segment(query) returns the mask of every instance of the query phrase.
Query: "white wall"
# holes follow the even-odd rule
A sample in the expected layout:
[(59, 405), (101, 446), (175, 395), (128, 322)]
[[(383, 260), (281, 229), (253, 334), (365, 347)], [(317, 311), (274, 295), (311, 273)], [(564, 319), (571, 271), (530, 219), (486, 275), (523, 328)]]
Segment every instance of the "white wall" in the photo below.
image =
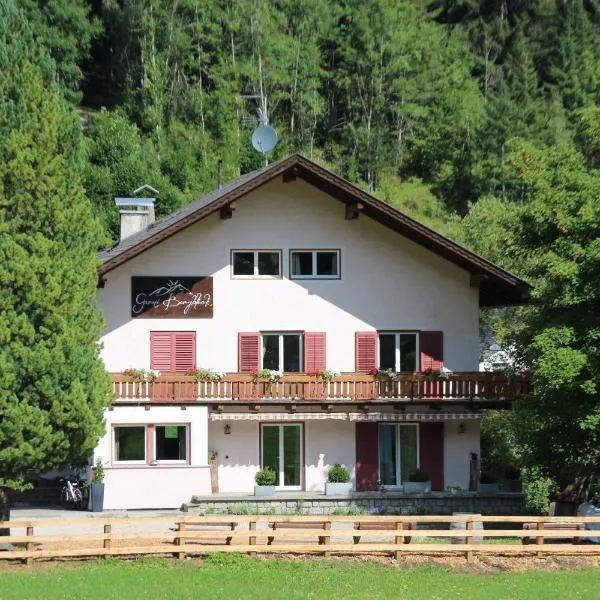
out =
[[(188, 502), (193, 494), (210, 493), (211, 488), (207, 454), (207, 408), (202, 406), (186, 407), (185, 411), (178, 407), (151, 407), (149, 411), (142, 407), (118, 406), (105, 413), (106, 425), (106, 432), (95, 450), (94, 463), (99, 457), (105, 465), (105, 509), (179, 508), (183, 502)], [(184, 424), (189, 426), (189, 460), (187, 465), (114, 465), (113, 426), (121, 424)]]
[[(254, 476), (260, 467), (259, 438), (259, 421), (231, 421), (231, 434), (224, 435), (224, 421), (209, 422), (208, 432), (210, 448), (218, 452), (219, 478), (219, 491), (233, 493), (252, 493), (254, 486)], [(304, 422), (305, 492), (323, 492), (329, 468), (338, 463), (348, 468), (355, 482), (355, 423), (335, 420), (312, 420)], [(465, 430), (462, 434), (458, 432), (459, 421), (449, 421), (444, 424), (444, 486), (459, 485), (466, 490), (469, 484), (469, 461), (471, 452), (480, 453), (479, 441), (480, 423), (474, 420), (464, 422)]]
[[(259, 421), (234, 421), (230, 423), (232, 433), (224, 435), (224, 421), (209, 422), (208, 432), (210, 449), (218, 451), (219, 479), (219, 492), (239, 492), (252, 493), (255, 485), (254, 476), (260, 467), (259, 432)], [(305, 491), (323, 491), (329, 468), (335, 463), (339, 463), (349, 468), (354, 482), (355, 444), (355, 423), (325, 419), (325, 421), (304, 421)]]
[(444, 428), (445, 433), (444, 438), (444, 482), (445, 486), (460, 485), (463, 489), (468, 490), (469, 484), (469, 473), (470, 453), (474, 452), (480, 457), (480, 422), (473, 420), (463, 422), (465, 428), (464, 433), (460, 434), (458, 429), (459, 425), (458, 421), (447, 421)]
[[(365, 216), (349, 221), (345, 220), (344, 205), (301, 180), (290, 183), (272, 182), (238, 202), (232, 219), (222, 220), (216, 214), (190, 227), (110, 272), (104, 288), (99, 290), (98, 299), (107, 321), (102, 355), (109, 371), (120, 371), (129, 367), (150, 368), (149, 333), (153, 330), (197, 330), (197, 366), (223, 371), (237, 371), (237, 334), (241, 331), (279, 330), (327, 331), (327, 367), (339, 371), (354, 371), (354, 332), (377, 329), (444, 330), (444, 355), (447, 366), (453, 370), (478, 370), (478, 290), (471, 287), (467, 272)], [(130, 282), (133, 275), (212, 275), (214, 279), (214, 319), (130, 319)], [(288, 280), (290, 248), (341, 248), (341, 280)], [(283, 249), (283, 280), (231, 279), (230, 250), (239, 249)]]

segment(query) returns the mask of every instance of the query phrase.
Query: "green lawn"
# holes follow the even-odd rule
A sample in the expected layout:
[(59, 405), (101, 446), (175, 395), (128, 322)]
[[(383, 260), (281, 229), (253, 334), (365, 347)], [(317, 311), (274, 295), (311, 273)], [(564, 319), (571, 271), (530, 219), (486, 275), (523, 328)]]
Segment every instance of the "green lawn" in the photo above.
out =
[(20, 568), (11, 570), (3, 567), (0, 573), (0, 600), (53, 599), (75, 598), (79, 600), (112, 598), (136, 600), (146, 598), (233, 600), (255, 598), (263, 600), (276, 599), (379, 599), (426, 600), (459, 598), (463, 600), (508, 599), (512, 600), (593, 599), (600, 598), (600, 572), (596, 570), (542, 572), (538, 571), (485, 574), (452, 571), (434, 567), (405, 570), (368, 562), (332, 560), (263, 560), (232, 555), (213, 555), (204, 560), (180, 562), (174, 560), (150, 559), (127, 562), (112, 560), (78, 564), (55, 564), (30, 569)]

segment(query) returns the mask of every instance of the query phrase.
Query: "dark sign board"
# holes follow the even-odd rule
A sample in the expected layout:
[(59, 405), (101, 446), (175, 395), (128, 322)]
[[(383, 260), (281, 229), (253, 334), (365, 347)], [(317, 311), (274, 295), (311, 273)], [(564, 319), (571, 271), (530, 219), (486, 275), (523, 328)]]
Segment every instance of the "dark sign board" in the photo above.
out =
[(213, 278), (209, 276), (187, 276), (183, 277), (173, 276), (158, 277), (154, 276), (134, 276), (131, 280), (131, 317), (140, 318), (213, 318)]

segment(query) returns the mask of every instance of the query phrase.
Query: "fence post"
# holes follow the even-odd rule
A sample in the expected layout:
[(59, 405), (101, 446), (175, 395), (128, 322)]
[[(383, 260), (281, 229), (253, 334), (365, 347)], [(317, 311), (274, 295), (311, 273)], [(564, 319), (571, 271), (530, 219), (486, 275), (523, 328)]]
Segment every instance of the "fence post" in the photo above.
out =
[[(178, 522), (177, 527), (177, 532), (181, 532), (186, 530), (186, 523), (184, 522)], [(176, 545), (180, 546), (184, 546), (186, 541), (184, 537), (177, 537), (176, 540)], [(176, 557), (180, 560), (184, 560), (185, 558), (185, 552), (178, 552)]]
[[(324, 523), (324, 530), (326, 531), (330, 531), (332, 525), (331, 521), (327, 521), (325, 522)], [(330, 543), (330, 535), (325, 535), (327, 536), (323, 536), (323, 543), (327, 545), (331, 544)], [(325, 551), (323, 555), (327, 557), (331, 556), (331, 551)]]
[[(404, 536), (402, 535), (396, 535), (395, 538), (395, 545), (399, 545), (404, 543)], [(404, 523), (402, 522), (396, 522), (396, 530), (402, 532), (404, 528)], [(395, 559), (398, 560), (400, 559), (401, 552), (397, 549), (395, 552)]]
[[(26, 536), (33, 538), (34, 534), (34, 530), (33, 526), (27, 526), (26, 531)], [(33, 552), (34, 548), (33, 542), (26, 542), (26, 549), (28, 553)], [(28, 555), (25, 562), (27, 566), (32, 566), (33, 562), (33, 557)]]
[[(255, 521), (250, 521), (249, 524), (249, 530), (251, 531), (255, 531), (257, 527), (257, 522)], [(250, 535), (249, 540), (249, 545), (256, 545), (256, 537)], [(255, 554), (256, 553), (252, 552), (247, 553), (252, 556), (255, 555)]]
[[(539, 534), (536, 538), (536, 545), (543, 545), (544, 543), (544, 536)], [(537, 523), (537, 530), (539, 531), (543, 531), (544, 529), (544, 523), (545, 522), (541, 521)], [(537, 551), (536, 555), (538, 558), (542, 556), (542, 552)]]
[[(111, 547), (111, 538), (109, 537), (104, 539), (103, 544), (104, 549), (110, 549)], [(111, 532), (111, 525), (109, 524), (105, 524), (104, 527), (104, 534), (108, 535), (110, 536)], [(103, 555), (106, 557), (107, 555), (108, 554)]]
[[(472, 543), (472, 536), (468, 534), (473, 528), (473, 522), (471, 516), (466, 522), (467, 536), (466, 534), (465, 541), (469, 547)], [(472, 561), (473, 557), (473, 550), (466, 550), (466, 558), (468, 562)]]

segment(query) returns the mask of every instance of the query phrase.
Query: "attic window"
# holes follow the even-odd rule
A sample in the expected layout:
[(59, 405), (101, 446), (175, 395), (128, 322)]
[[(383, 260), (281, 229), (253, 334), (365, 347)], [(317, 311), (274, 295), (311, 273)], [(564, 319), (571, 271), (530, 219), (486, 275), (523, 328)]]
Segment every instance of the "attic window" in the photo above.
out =
[(277, 278), (281, 277), (281, 250), (232, 250), (232, 276), (241, 278), (254, 277)]
[(291, 271), (290, 275), (292, 279), (340, 279), (340, 250), (292, 250), (290, 259)]

